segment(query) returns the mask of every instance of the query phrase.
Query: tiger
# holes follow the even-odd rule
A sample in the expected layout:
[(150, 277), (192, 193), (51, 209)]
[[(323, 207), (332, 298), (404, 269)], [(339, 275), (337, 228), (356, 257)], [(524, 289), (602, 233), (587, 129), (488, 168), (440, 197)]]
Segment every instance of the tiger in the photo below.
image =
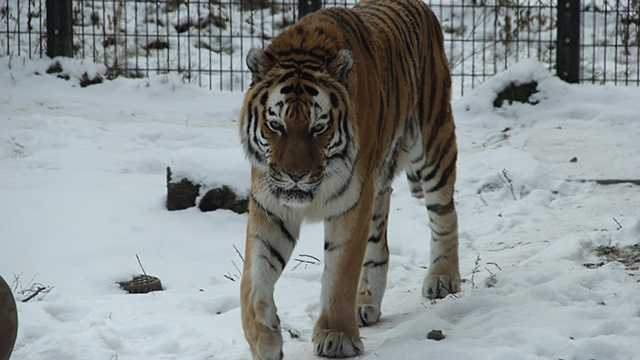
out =
[(441, 298), (460, 291), (457, 214), (454, 201), (457, 155), (456, 136), (451, 104), (451, 80), (441, 27), (434, 13), (421, 0), (374, 0), (361, 3), (351, 8), (326, 8), (307, 15), (275, 37), (264, 49), (252, 48), (244, 60), (251, 73), (251, 84), (245, 92), (240, 112), (239, 129), (241, 146), (251, 165), (251, 183), (243, 270), (240, 287), (242, 326), (254, 360), (283, 359), (281, 327), (274, 298), (274, 287), (289, 260), (298, 240), (302, 221), (324, 221), (324, 266), (321, 281), (320, 312), (313, 330), (312, 339), (315, 355), (332, 358), (354, 357), (365, 352), (359, 329), (379, 322), (389, 266), (387, 229), (393, 178), (405, 170), (413, 194), (424, 201), (429, 219), (431, 240), (430, 264), (422, 285), (422, 295), (429, 299)]

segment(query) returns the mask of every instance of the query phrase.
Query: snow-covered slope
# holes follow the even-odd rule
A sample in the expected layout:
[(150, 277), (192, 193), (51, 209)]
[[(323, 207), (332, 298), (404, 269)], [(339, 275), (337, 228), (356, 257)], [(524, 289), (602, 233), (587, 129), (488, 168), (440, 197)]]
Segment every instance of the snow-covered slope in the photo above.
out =
[[(243, 249), (245, 216), (225, 211), (202, 213), (195, 209), (173, 212), (164, 210), (165, 166), (175, 163), (208, 164), (211, 179), (221, 178), (243, 187), (242, 164), (229, 164), (240, 157), (236, 124), (241, 93), (216, 93), (183, 84), (177, 78), (159, 77), (148, 80), (116, 80), (82, 89), (75, 80), (65, 81), (43, 73), (48, 63), (0, 60), (0, 273), (10, 284), (18, 277), (17, 291), (37, 282), (54, 287), (47, 295), (19, 305), (20, 331), (13, 360), (122, 359), (250, 359), (240, 326), (236, 265), (242, 266), (233, 246)], [(526, 62), (455, 102), (460, 154), (457, 206), (460, 212), (462, 273), (466, 281), (460, 294), (433, 303), (422, 300), (419, 291), (429, 248), (425, 206), (411, 197), (405, 179), (399, 178), (394, 185), (389, 228), (391, 265), (381, 324), (362, 330), (366, 351), (362, 359), (566, 359), (631, 360), (640, 358), (640, 284), (617, 262), (588, 270), (582, 263), (598, 261), (590, 252), (597, 245), (618, 244), (629, 245), (640, 242), (639, 188), (631, 185), (601, 186), (567, 179), (640, 178), (640, 89), (567, 85), (548, 75), (541, 65)], [(285, 334), (285, 353), (287, 359), (314, 359), (310, 337), (318, 307), (322, 264), (305, 264), (292, 260), (275, 292), (284, 329), (296, 337)], [(502, 83), (513, 78), (539, 81), (538, 105), (515, 104), (495, 111), (491, 106), (492, 96)], [(114, 283), (140, 271), (135, 255), (139, 254), (146, 271), (161, 278), (167, 291), (141, 295), (125, 295)], [(307, 224), (295, 253), (322, 258), (322, 225)], [(447, 338), (439, 342), (425, 339), (431, 329), (442, 329)]]

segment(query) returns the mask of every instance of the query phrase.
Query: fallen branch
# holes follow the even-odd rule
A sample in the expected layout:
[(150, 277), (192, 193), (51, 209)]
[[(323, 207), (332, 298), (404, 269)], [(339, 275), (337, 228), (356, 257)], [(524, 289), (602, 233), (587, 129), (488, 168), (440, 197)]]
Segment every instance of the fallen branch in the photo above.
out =
[(45, 294), (49, 292), (50, 290), (51, 289), (45, 286), (39, 286), (33, 293), (26, 298), (20, 301), (24, 303), (25, 303), (31, 300), (41, 293)]
[(630, 184), (640, 186), (640, 179), (567, 179), (567, 181), (574, 182), (578, 182), (583, 183), (592, 182), (596, 183), (600, 185), (605, 185)]

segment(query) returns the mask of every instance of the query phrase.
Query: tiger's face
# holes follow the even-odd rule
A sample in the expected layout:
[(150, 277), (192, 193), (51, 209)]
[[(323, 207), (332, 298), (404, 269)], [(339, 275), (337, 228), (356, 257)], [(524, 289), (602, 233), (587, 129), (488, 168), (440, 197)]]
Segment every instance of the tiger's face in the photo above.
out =
[(247, 58), (247, 63), (254, 74), (254, 82), (246, 94), (241, 119), (241, 137), (245, 151), (254, 166), (261, 170), (265, 175), (268, 191), (280, 202), (290, 207), (304, 207), (310, 205), (325, 185), (330, 182), (336, 171), (331, 164), (334, 160), (348, 156), (349, 139), (347, 119), (349, 105), (341, 100), (346, 92), (345, 85), (341, 80), (323, 67), (287, 66), (274, 61), (267, 70), (267, 56), (262, 50), (252, 50)]

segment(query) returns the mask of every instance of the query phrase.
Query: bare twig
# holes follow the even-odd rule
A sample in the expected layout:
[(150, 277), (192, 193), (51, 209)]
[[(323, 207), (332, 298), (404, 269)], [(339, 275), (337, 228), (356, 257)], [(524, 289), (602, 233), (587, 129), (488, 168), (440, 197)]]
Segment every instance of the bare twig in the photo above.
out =
[(13, 285), (12, 289), (14, 293), (17, 293), (20, 288), (22, 288), (22, 282), (21, 280), (23, 273), (17, 274), (14, 273), (13, 276), (14, 278)]
[(300, 265), (304, 264), (305, 266), (305, 270), (308, 265), (318, 265), (322, 262), (321, 261), (320, 259), (314, 256), (306, 254), (299, 254), (298, 257), (293, 260), (297, 262), (297, 264), (293, 267), (292, 271), (293, 270), (297, 269)]
[(231, 262), (234, 267), (238, 273), (239, 277), (241, 276), (242, 272), (235, 262), (232, 259)]
[(476, 258), (474, 265), (474, 269), (472, 271), (471, 278), (472, 288), (476, 288), (475, 283), (475, 275), (479, 273), (480, 272), (479, 267), (480, 269), (480, 263), (481, 259), (479, 255)]
[(614, 217), (612, 217), (613, 221), (617, 224), (617, 230), (621, 230), (623, 227), (619, 221)]
[(230, 275), (226, 274), (222, 275), (229, 280), (233, 282), (236, 282), (236, 279)]
[(30, 294), (25, 298), (20, 301), (24, 303), (25, 303), (31, 300), (37, 296), (40, 295), (45, 295), (49, 293), (52, 289), (52, 287), (41, 284), (33, 284), (31, 288), (24, 290), (20, 291), (23, 295)]
[(314, 256), (306, 254), (301, 254), (298, 256), (303, 257), (310, 258), (314, 260), (315, 260), (315, 262), (319, 264), (321, 261), (320, 259)]
[(233, 246), (233, 247), (235, 251), (239, 257), (242, 260), (243, 264), (245, 260), (244, 259), (241, 253), (238, 248), (234, 245)]
[(511, 193), (514, 200), (517, 200), (514, 189), (513, 182), (512, 178), (509, 175), (506, 169), (503, 169), (501, 172), (501, 178), (506, 185), (508, 185), (509, 188)]
[(136, 256), (136, 257), (140, 267), (144, 275), (147, 276), (147, 274), (141, 262), (140, 258), (137, 253)]
[(487, 262), (486, 264), (488, 265), (492, 265), (496, 267), (499, 271), (502, 271), (502, 269), (497, 263), (493, 262)]

